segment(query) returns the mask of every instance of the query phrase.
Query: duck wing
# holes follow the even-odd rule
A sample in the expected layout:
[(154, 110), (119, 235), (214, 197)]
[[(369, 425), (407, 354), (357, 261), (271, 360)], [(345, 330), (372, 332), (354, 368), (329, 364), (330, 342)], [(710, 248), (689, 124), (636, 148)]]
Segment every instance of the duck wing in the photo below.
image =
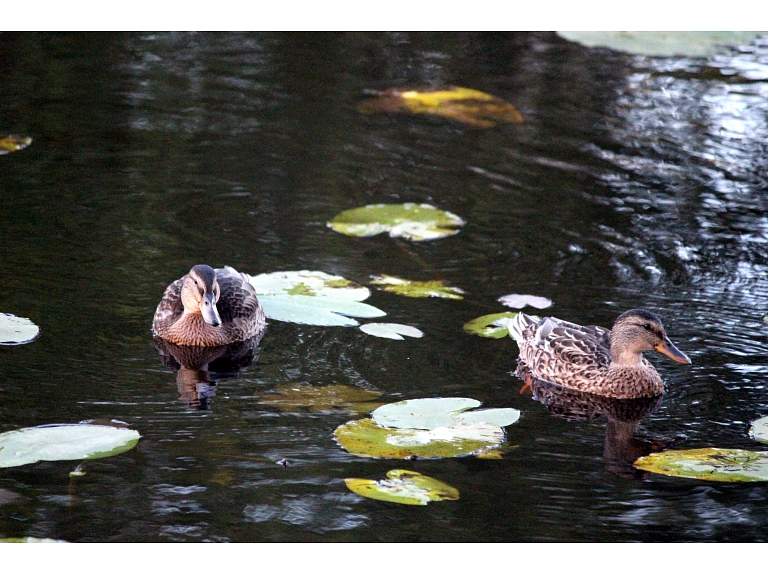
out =
[(253, 287), (245, 275), (238, 272), (233, 268), (227, 266), (215, 270), (220, 292), (217, 308), (224, 326), (230, 326), (238, 339), (245, 339), (255, 336), (264, 329), (266, 322), (264, 314)]
[(181, 301), (181, 290), (186, 275), (170, 284), (166, 289), (156, 309), (153, 321), (153, 331), (155, 335), (162, 336), (166, 329), (174, 324), (181, 316), (183, 312), (183, 305)]

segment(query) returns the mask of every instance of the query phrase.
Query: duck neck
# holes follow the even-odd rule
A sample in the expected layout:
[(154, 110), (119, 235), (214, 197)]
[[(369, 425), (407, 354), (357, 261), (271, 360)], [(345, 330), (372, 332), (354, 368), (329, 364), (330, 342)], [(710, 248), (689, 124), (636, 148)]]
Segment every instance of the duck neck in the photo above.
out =
[(642, 352), (634, 350), (618, 345), (614, 345), (614, 342), (611, 342), (611, 362), (613, 365), (625, 367), (641, 367), (643, 358)]

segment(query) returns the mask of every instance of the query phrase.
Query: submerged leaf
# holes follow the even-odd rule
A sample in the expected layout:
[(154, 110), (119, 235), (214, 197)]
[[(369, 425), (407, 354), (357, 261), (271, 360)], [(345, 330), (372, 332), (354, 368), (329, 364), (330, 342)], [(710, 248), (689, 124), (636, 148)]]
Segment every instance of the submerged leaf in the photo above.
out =
[(385, 316), (385, 312), (373, 306), (351, 299), (326, 296), (315, 296), (279, 294), (271, 295), (257, 296), (267, 318), (280, 321), (323, 326), (358, 326), (357, 321), (346, 316), (369, 318)]
[(767, 32), (734, 32), (724, 31), (698, 32), (688, 31), (684, 32), (660, 31), (649, 32), (611, 31), (592, 32), (580, 31), (558, 32), (565, 39), (591, 47), (596, 46), (610, 48), (619, 51), (651, 56), (707, 56), (728, 51), (728, 47), (748, 44), (757, 38), (768, 34)]
[(19, 317), (6, 313), (0, 312), (0, 345), (17, 345), (31, 342), (40, 334), (40, 328), (27, 318)]
[(285, 412), (296, 412), (307, 411), (314, 412), (347, 411), (355, 413), (368, 413), (380, 405), (372, 402), (381, 396), (380, 392), (369, 391), (352, 386), (338, 385), (314, 386), (287, 384), (277, 385), (275, 391), (278, 393), (264, 394), (259, 400), (260, 404), (271, 406)]
[(640, 469), (666, 475), (722, 482), (741, 482), (768, 481), (768, 452), (759, 452), (737, 449), (702, 448), (686, 450), (673, 450), (656, 453), (643, 457), (634, 462), (634, 466)]
[(346, 486), (356, 494), (372, 499), (410, 505), (425, 505), (432, 501), (459, 500), (459, 492), (455, 488), (435, 479), (413, 471), (395, 469), (387, 472), (387, 479), (379, 480), (372, 480), (352, 478), (345, 479)]
[(379, 96), (369, 99), (358, 106), (358, 111), (368, 114), (375, 113), (413, 113), (435, 115), (459, 121), (474, 127), (485, 128), (493, 127), (497, 122), (516, 123), (523, 123), (523, 117), (515, 107), (503, 100), (481, 91), (458, 87), (446, 87), (448, 88), (421, 91), (397, 89), (392, 89), (381, 92)]
[(379, 425), (386, 427), (402, 429), (419, 429), (430, 430), (466, 423), (485, 423), (503, 427), (514, 423), (520, 418), (520, 411), (512, 408), (487, 409), (470, 412), (466, 410), (482, 405), (479, 401), (469, 398), (424, 398), (397, 402), (381, 406), (372, 413), (372, 419)]
[(750, 436), (755, 440), (762, 443), (768, 443), (768, 416), (756, 420), (752, 424), (750, 430)]
[(103, 458), (116, 455), (132, 449), (137, 443), (140, 437), (139, 433), (133, 430), (102, 425), (82, 424), (57, 424), (16, 430), (0, 434), (0, 468), (20, 466), (41, 461), (53, 461)]
[(509, 323), (517, 314), (517, 312), (502, 312), (504, 313), (489, 314), (471, 320), (463, 325), (464, 331), (470, 334), (488, 338), (500, 339), (509, 336), (508, 327)]
[(406, 325), (394, 323), (368, 323), (360, 326), (360, 329), (367, 334), (379, 337), (398, 340), (403, 340), (403, 335), (416, 338), (422, 338), (424, 333), (414, 327)]
[(440, 280), (426, 281), (416, 281), (408, 280), (393, 276), (386, 275), (372, 276), (371, 284), (383, 286), (381, 290), (409, 297), (417, 298), (432, 297), (436, 297), (450, 299), (463, 299), (463, 291), (459, 288), (445, 286), (445, 282)]
[(360, 237), (366, 237), (388, 232), (391, 237), (401, 237), (415, 241), (431, 240), (458, 234), (458, 228), (466, 223), (456, 215), (427, 204), (403, 203), (405, 204), (375, 204), (343, 211), (326, 224), (341, 234)]
[(9, 135), (8, 136), (0, 137), (0, 155), (2, 155), (21, 150), (25, 148), (31, 144), (32, 138), (27, 136)]
[(518, 294), (511, 294), (500, 297), (498, 301), (509, 308), (522, 309), (527, 305), (539, 309), (544, 309), (551, 306), (553, 302), (547, 298), (539, 296)]
[(502, 427), (485, 423), (460, 424), (430, 430), (408, 429), (393, 429), (380, 426), (371, 418), (347, 422), (335, 430), (334, 435), (339, 444), (350, 453), (358, 456), (397, 459), (426, 458), (443, 458), (477, 454), (498, 447), (506, 438)]

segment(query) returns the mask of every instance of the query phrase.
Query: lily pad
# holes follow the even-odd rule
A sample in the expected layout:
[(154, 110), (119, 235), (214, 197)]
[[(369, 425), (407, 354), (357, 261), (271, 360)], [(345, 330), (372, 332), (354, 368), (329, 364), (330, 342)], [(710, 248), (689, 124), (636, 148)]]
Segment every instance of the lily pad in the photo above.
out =
[(511, 294), (500, 297), (498, 301), (509, 308), (522, 309), (526, 306), (530, 306), (539, 309), (544, 309), (550, 307), (553, 302), (549, 299), (541, 296), (517, 294)]
[(439, 280), (425, 281), (414, 281), (387, 275), (372, 276), (371, 284), (381, 286), (383, 291), (414, 298), (435, 297), (462, 300), (464, 291), (459, 288), (446, 286), (444, 281)]
[(375, 204), (343, 211), (327, 223), (329, 227), (342, 234), (359, 237), (367, 237), (387, 232), (392, 237), (401, 237), (415, 241), (434, 240), (459, 233), (457, 228), (466, 224), (459, 216), (427, 204), (403, 203), (405, 204)]
[(320, 271), (301, 270), (297, 271), (276, 272), (261, 274), (254, 276), (248, 276), (249, 281), (260, 298), (267, 295), (297, 295), (327, 297), (340, 300), (345, 299), (357, 301), (362, 301), (368, 298), (371, 294), (370, 290), (351, 281), (341, 276), (333, 275)]
[(57, 424), (21, 429), (0, 434), (0, 468), (21, 466), (41, 461), (53, 461), (87, 459), (94, 459), (113, 456), (132, 449), (137, 443), (140, 437), (139, 433), (133, 430), (102, 425), (82, 424)]
[(32, 141), (32, 138), (27, 136), (9, 135), (8, 136), (0, 137), (0, 155), (2, 155), (18, 151), (23, 149), (30, 145)]
[(737, 449), (702, 448), (686, 450), (673, 450), (652, 454), (641, 458), (634, 462), (634, 466), (644, 470), (667, 475), (722, 482), (743, 482), (768, 481), (768, 452), (759, 452)]
[(280, 294), (259, 296), (259, 300), (267, 318), (280, 321), (322, 326), (355, 326), (359, 325), (357, 321), (346, 316), (369, 318), (385, 316), (385, 312), (373, 306), (357, 301), (345, 298), (339, 298), (328, 296), (314, 296)]
[(376, 97), (364, 101), (358, 107), (358, 111), (365, 114), (384, 113), (410, 113), (434, 115), (458, 121), (477, 128), (489, 128), (495, 126), (497, 122), (514, 123), (523, 123), (523, 117), (515, 107), (502, 99), (474, 89), (451, 86), (429, 90), (390, 89), (376, 93)]
[(402, 429), (417, 429), (430, 430), (466, 423), (485, 423), (503, 427), (514, 423), (520, 418), (520, 411), (513, 408), (488, 409), (475, 411), (465, 411), (482, 405), (479, 401), (469, 398), (423, 398), (387, 404), (376, 409), (372, 414), (372, 419), (379, 425), (386, 427)]
[(591, 47), (595, 46), (606, 47), (619, 51), (650, 56), (681, 56), (698, 57), (727, 52), (729, 48), (750, 43), (757, 38), (768, 34), (768, 32), (728, 32), (724, 31), (698, 32), (689, 31), (683, 32), (661, 31), (653, 32), (605, 31), (599, 32), (570, 31), (557, 33), (564, 38)]
[(0, 312), (0, 345), (16, 345), (28, 343), (34, 340), (40, 334), (40, 328), (29, 319), (15, 316), (11, 314)]
[(0, 539), (0, 543), (67, 543), (67, 541), (48, 538), (24, 537), (20, 537), (16, 538), (6, 538)]
[(315, 386), (288, 384), (276, 385), (276, 393), (266, 394), (259, 399), (260, 404), (274, 407), (284, 412), (333, 412), (344, 411), (356, 413), (368, 413), (382, 404), (373, 402), (381, 396), (380, 392), (364, 390), (354, 386), (338, 385)]
[(387, 472), (387, 479), (377, 480), (350, 478), (345, 479), (346, 486), (353, 492), (366, 498), (408, 505), (426, 505), (431, 501), (459, 500), (459, 491), (451, 486), (440, 481), (413, 471), (395, 469)]
[(508, 326), (510, 321), (517, 315), (517, 312), (502, 312), (504, 313), (489, 314), (474, 319), (464, 324), (463, 328), (465, 332), (470, 334), (488, 338), (500, 339), (509, 336)]
[(755, 440), (762, 443), (768, 443), (768, 416), (756, 420), (752, 424), (750, 430), (750, 436)]
[(393, 429), (380, 426), (373, 419), (367, 418), (346, 423), (335, 430), (334, 435), (339, 444), (350, 453), (363, 457), (399, 459), (426, 458), (446, 458), (467, 455), (477, 455), (491, 450), (504, 443), (505, 435), (503, 428), (488, 423), (468, 423), (428, 430), (410, 429)]
[(423, 337), (423, 332), (414, 327), (406, 325), (394, 323), (368, 323), (360, 326), (360, 329), (367, 334), (379, 337), (398, 340), (403, 340), (403, 335), (410, 337), (419, 338)]

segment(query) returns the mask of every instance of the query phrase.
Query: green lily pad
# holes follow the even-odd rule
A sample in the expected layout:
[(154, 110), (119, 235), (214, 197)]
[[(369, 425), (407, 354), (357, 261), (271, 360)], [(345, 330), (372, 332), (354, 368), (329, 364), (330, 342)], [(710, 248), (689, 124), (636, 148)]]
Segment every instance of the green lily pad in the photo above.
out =
[(686, 450), (673, 450), (660, 452), (643, 457), (634, 462), (634, 466), (644, 470), (667, 475), (722, 482), (743, 482), (768, 481), (768, 452), (759, 452), (737, 449), (702, 448)]
[(504, 443), (505, 435), (502, 427), (485, 423), (468, 423), (431, 430), (407, 429), (393, 429), (380, 426), (372, 419), (368, 418), (345, 423), (335, 430), (334, 435), (339, 444), (350, 453), (363, 457), (398, 459), (427, 458), (447, 458), (468, 455), (476, 455), (493, 449)]
[(375, 410), (372, 414), (372, 419), (379, 425), (390, 428), (431, 430), (442, 427), (448, 427), (464, 423), (486, 423), (502, 427), (515, 423), (520, 418), (520, 411), (513, 408), (488, 409), (475, 411), (465, 411), (482, 405), (479, 401), (469, 398), (423, 398), (397, 402), (384, 405)]
[(0, 137), (0, 155), (2, 155), (18, 151), (23, 149), (30, 145), (32, 141), (32, 138), (27, 136), (9, 135), (8, 136)]
[(339, 298), (328, 296), (315, 296), (279, 294), (273, 295), (257, 296), (267, 318), (279, 321), (322, 326), (355, 326), (360, 325), (357, 321), (346, 316), (369, 318), (385, 316), (385, 312), (373, 306), (357, 301), (345, 298)]
[(466, 223), (456, 215), (427, 204), (404, 203), (406, 204), (382, 204), (370, 205), (341, 212), (326, 225), (340, 233), (351, 236), (366, 237), (388, 232), (391, 237), (401, 237), (415, 241), (432, 240), (458, 234), (458, 228)]
[(508, 326), (510, 321), (517, 315), (517, 312), (505, 312), (493, 314), (485, 315), (474, 319), (464, 324), (463, 327), (464, 331), (470, 334), (488, 338), (500, 339), (509, 336)]
[(18, 345), (28, 343), (34, 340), (40, 334), (40, 328), (29, 319), (15, 316), (11, 314), (0, 312), (0, 345)]
[(379, 337), (398, 340), (403, 340), (403, 335), (410, 337), (419, 338), (423, 337), (423, 332), (414, 327), (406, 325), (394, 323), (368, 323), (360, 326), (360, 329), (367, 334)]
[(53, 461), (87, 459), (94, 459), (113, 456), (132, 449), (137, 443), (140, 437), (139, 433), (133, 430), (102, 425), (82, 424), (57, 424), (21, 429), (0, 434), (0, 468), (21, 466), (41, 461)]
[(768, 443), (768, 416), (756, 420), (752, 424), (750, 430), (750, 436), (755, 440), (762, 443)]
[(332, 275), (321, 271), (300, 270), (302, 271), (273, 272), (248, 277), (249, 281), (260, 298), (267, 295), (297, 295), (327, 297), (339, 300), (346, 299), (356, 301), (362, 301), (368, 298), (371, 292), (368, 288), (359, 285), (341, 276)]
[(4, 538), (0, 539), (0, 543), (67, 543), (67, 541), (48, 538), (24, 537), (20, 537), (16, 538)]
[(687, 56), (694, 57), (707, 56), (728, 51), (728, 47), (749, 44), (757, 38), (768, 34), (767, 32), (727, 32), (723, 31), (699, 32), (674, 32), (670, 31), (656, 32), (602, 31), (603, 32), (570, 31), (557, 33), (565, 39), (588, 46), (607, 47), (618, 51), (651, 56)]
[(345, 479), (346, 486), (353, 492), (366, 498), (408, 505), (426, 505), (431, 501), (459, 500), (459, 491), (451, 486), (440, 481), (413, 471), (395, 469), (387, 472), (387, 479), (377, 480), (350, 478)]
[(260, 404), (274, 407), (284, 412), (331, 412), (346, 411), (356, 413), (368, 413), (382, 404), (373, 402), (381, 396), (381, 392), (368, 391), (353, 386), (339, 385), (315, 386), (287, 384), (282, 384), (275, 387), (276, 393), (264, 394), (259, 400)]
[(517, 309), (522, 309), (526, 306), (530, 306), (539, 309), (544, 309), (551, 306), (553, 302), (547, 298), (539, 296), (518, 294), (511, 294), (500, 297), (498, 300), (503, 305)]
[(400, 88), (391, 89), (377, 93), (375, 97), (362, 102), (358, 107), (358, 111), (365, 114), (384, 113), (411, 113), (433, 115), (459, 121), (475, 128), (492, 128), (497, 122), (516, 123), (523, 123), (523, 117), (515, 107), (504, 100), (483, 92), (467, 88), (450, 86), (428, 90), (416, 90)]
[(387, 275), (372, 276), (371, 284), (381, 286), (383, 291), (414, 298), (435, 297), (462, 300), (464, 291), (459, 288), (446, 286), (444, 281), (439, 280), (427, 281), (413, 281)]

